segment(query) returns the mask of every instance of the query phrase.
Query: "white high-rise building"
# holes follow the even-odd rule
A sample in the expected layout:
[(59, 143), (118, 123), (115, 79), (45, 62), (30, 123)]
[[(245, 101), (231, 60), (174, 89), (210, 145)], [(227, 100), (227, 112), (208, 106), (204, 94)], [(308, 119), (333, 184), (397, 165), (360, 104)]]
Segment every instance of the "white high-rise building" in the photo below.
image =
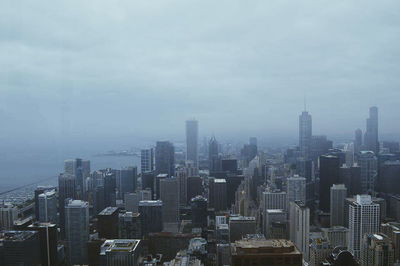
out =
[(66, 239), (68, 248), (67, 257), (69, 261), (72, 265), (76, 265), (87, 264), (88, 258), (87, 242), (89, 239), (89, 206), (88, 202), (83, 201), (79, 200), (69, 200), (65, 207), (65, 223)]
[(305, 203), (298, 201), (294, 202), (290, 202), (290, 239), (303, 254), (303, 258), (305, 261), (309, 261), (309, 244), (310, 222), (310, 209), (303, 204)]
[(380, 208), (379, 204), (373, 203), (372, 199), (370, 195), (356, 195), (356, 201), (352, 202), (349, 207), (349, 229), (350, 233), (349, 238), (349, 251), (353, 253), (356, 259), (360, 259), (362, 248), (363, 239), (365, 234), (373, 234), (379, 232), (380, 224)]
[(262, 204), (263, 210), (272, 209), (280, 209), (287, 210), (287, 193), (283, 191), (277, 190), (271, 190), (273, 191), (269, 191), (263, 192), (263, 199)]
[(43, 193), (38, 196), (38, 201), (39, 207), (38, 209), (39, 213), (39, 217), (36, 218), (41, 222), (52, 223), (57, 223), (57, 201), (58, 201), (55, 190), (51, 190), (53, 191), (48, 191)]
[(153, 171), (154, 169), (155, 162), (154, 161), (154, 149), (152, 148), (148, 149), (142, 149), (141, 152), (141, 173), (144, 173)]
[(344, 184), (335, 184), (331, 187), (330, 192), (330, 211), (331, 209), (330, 223), (331, 227), (336, 226), (343, 226), (345, 225), (344, 216), (344, 203), (347, 196), (347, 189)]
[(196, 120), (189, 120), (187, 121), (186, 122), (186, 160), (192, 161), (194, 165), (195, 168), (198, 168), (198, 121)]
[(301, 201), (306, 204), (306, 179), (297, 175), (294, 176), (289, 178), (287, 178), (287, 195), (288, 203), (294, 201)]

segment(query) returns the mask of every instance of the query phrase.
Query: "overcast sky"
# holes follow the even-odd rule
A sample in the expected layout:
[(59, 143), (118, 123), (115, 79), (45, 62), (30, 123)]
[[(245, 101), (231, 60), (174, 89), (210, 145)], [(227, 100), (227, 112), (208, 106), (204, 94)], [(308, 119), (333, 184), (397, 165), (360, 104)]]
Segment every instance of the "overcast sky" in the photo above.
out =
[(297, 139), (298, 114), (303, 110), (303, 98), (306, 93), (308, 109), (313, 116), (315, 134), (350, 138), (357, 127), (364, 129), (369, 106), (379, 106), (381, 133), (394, 139), (400, 134), (400, 1), (272, 1), (268, 0), (234, 1), (167, 1), (99, 1), (20, 1), (0, 1), (0, 142), (4, 144), (17, 142), (25, 144), (34, 143), (55, 145), (77, 140), (84, 142), (136, 142), (163, 139), (184, 139), (184, 120), (194, 117), (200, 121), (201, 136), (214, 134), (220, 138), (247, 138), (254, 135), (262, 139)]

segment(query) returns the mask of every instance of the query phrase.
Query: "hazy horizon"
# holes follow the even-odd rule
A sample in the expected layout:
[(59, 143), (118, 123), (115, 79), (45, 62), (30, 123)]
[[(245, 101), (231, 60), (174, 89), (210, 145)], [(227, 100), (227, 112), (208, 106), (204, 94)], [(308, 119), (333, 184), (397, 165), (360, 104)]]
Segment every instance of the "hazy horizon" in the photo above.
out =
[(31, 1), (21, 2), (0, 3), (0, 55), (1, 77), (0, 118), (3, 126), (0, 132), (0, 146), (4, 148), (25, 149), (43, 147), (65, 149), (104, 146), (104, 150), (129, 146), (136, 143), (150, 143), (159, 139), (184, 140), (184, 120), (195, 117), (199, 121), (200, 137), (215, 135), (220, 139), (247, 140), (249, 136), (255, 136), (266, 143), (295, 143), (298, 133), (298, 117), (303, 109), (304, 94), (307, 99), (307, 108), (313, 116), (313, 133), (334, 139), (351, 139), (356, 128), (364, 129), (369, 107), (374, 105), (379, 107), (381, 139), (399, 140), (400, 132), (398, 102), (400, 98), (399, 32), (400, 16), (400, 3), (396, 1), (364, 1), (362, 7), (360, 2), (304, 1), (255, 1), (243, 3), (230, 1), (210, 2), (165, 1), (159, 2), (121, 1), (116, 4), (105, 1), (88, 2), (66, 1), (56, 4), (50, 1)]

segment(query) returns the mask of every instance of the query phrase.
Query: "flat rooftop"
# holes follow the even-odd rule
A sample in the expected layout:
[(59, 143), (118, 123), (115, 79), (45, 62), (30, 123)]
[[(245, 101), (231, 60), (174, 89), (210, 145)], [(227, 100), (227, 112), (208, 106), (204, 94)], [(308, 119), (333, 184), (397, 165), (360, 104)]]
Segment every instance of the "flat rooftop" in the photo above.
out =
[(26, 240), (30, 238), (38, 232), (34, 231), (2, 231), (4, 232), (0, 232), (0, 242), (3, 241), (22, 241)]
[(104, 216), (111, 215), (118, 211), (118, 208), (116, 207), (107, 207), (101, 211), (98, 215)]
[(139, 206), (162, 206), (163, 204), (164, 203), (160, 200), (144, 200), (139, 202)]
[(104, 254), (107, 252), (134, 252), (140, 241), (139, 239), (115, 239), (111, 240), (106, 240), (101, 247), (100, 252), (100, 254)]
[(254, 255), (267, 254), (272, 254), (276, 255), (277, 253), (288, 254), (296, 254), (301, 255), (301, 253), (295, 246), (291, 241), (283, 239), (272, 239), (268, 240), (256, 239), (240, 240), (235, 242), (232, 246), (232, 255), (237, 255), (250, 254)]

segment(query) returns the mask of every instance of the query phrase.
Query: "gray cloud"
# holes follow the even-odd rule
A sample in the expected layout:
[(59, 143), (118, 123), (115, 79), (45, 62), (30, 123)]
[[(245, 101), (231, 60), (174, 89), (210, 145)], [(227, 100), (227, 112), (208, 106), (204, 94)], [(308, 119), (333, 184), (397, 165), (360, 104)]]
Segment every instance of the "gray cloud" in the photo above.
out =
[(400, 49), (400, 4), (396, 1), (181, 1), (58, 1), (42, 1), (3, 1), (0, 5), (0, 116), (3, 126), (0, 141), (41, 139), (55, 143), (73, 139), (107, 141), (124, 140), (180, 139), (183, 135), (183, 120), (195, 116), (200, 122), (202, 133), (241, 138), (253, 135), (266, 139), (281, 137), (288, 139), (296, 139), (298, 114), (302, 110), (304, 91), (307, 96), (309, 109), (313, 116), (315, 133), (349, 138), (356, 127), (364, 128), (369, 105), (380, 106), (381, 132), (394, 137), (400, 133), (398, 105), (400, 94)]

